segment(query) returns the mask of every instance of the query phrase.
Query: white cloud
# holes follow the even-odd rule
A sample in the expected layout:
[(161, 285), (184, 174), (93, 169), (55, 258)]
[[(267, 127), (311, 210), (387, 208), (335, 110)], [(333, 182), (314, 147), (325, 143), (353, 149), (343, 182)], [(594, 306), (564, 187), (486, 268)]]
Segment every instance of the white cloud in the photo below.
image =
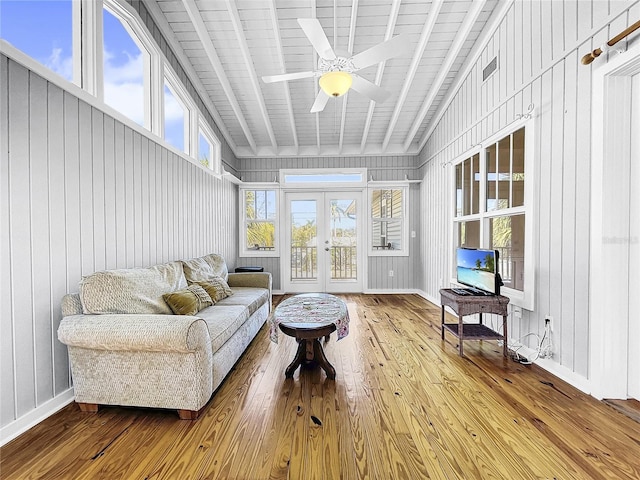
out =
[(165, 87), (165, 98), (164, 109), (165, 119), (167, 123), (172, 123), (180, 121), (184, 121), (185, 111), (181, 104), (178, 101), (172, 94), (167, 94), (168, 89)]
[(62, 54), (62, 48), (56, 48), (54, 47), (49, 57), (43, 62), (45, 66), (64, 78), (70, 81), (73, 81), (73, 60), (71, 55), (65, 58)]
[(127, 61), (119, 65), (114, 64), (115, 57), (112, 53), (105, 49), (103, 53), (104, 57), (104, 98), (106, 103), (135, 122), (142, 125), (144, 124), (144, 89), (143, 78), (144, 60), (140, 52), (136, 57), (124, 52), (127, 57)]

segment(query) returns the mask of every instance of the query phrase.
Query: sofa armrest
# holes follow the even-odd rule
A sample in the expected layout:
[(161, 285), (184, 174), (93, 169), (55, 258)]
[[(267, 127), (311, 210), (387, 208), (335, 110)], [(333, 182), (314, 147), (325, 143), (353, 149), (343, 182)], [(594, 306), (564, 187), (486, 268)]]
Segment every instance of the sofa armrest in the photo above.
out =
[(270, 292), (272, 289), (272, 277), (270, 272), (257, 272), (253, 273), (229, 273), (227, 282), (230, 287), (255, 287), (268, 289)]
[(76, 315), (64, 317), (58, 329), (58, 339), (65, 345), (97, 350), (138, 351), (191, 352), (206, 347), (211, 341), (206, 323), (203, 319), (193, 316), (170, 315), (116, 314), (105, 314), (101, 315)]

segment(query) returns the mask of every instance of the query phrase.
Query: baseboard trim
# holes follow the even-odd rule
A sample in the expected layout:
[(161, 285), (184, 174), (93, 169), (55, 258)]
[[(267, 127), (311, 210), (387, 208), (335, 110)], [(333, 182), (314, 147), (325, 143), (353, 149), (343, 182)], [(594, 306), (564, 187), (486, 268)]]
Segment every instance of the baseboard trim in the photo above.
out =
[[(551, 359), (543, 358), (539, 358), (533, 362), (545, 370), (583, 392), (583, 393), (591, 395), (592, 388), (588, 379), (572, 371)], [(532, 358), (536, 356), (536, 350), (530, 348), (525, 346), (520, 346), (517, 352), (527, 358)], [(510, 339), (510, 342), (516, 343), (516, 339)]]
[(7, 425), (0, 429), (0, 446), (4, 445), (55, 413), (73, 401), (75, 397), (73, 387), (60, 394)]

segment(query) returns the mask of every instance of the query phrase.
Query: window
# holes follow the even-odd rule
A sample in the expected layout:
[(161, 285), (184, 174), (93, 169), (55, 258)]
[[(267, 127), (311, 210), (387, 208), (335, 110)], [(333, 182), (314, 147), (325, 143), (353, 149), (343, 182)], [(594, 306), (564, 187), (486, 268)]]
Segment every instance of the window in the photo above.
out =
[(164, 137), (166, 141), (185, 153), (189, 153), (188, 144), (188, 133), (187, 127), (189, 119), (188, 111), (183, 100), (180, 98), (174, 83), (165, 78), (164, 87)]
[(148, 86), (145, 87), (145, 71), (149, 64), (149, 53), (131, 29), (127, 22), (114, 10), (105, 7), (103, 13), (103, 78), (104, 102), (140, 125), (149, 127), (148, 122), (145, 122), (145, 96), (149, 90)]
[(455, 165), (455, 191), (454, 236), (457, 246), (472, 248), (489, 248), (499, 250), (499, 271), (504, 282), (503, 293), (509, 295), (515, 303), (526, 308), (533, 308), (533, 268), (527, 251), (532, 249), (527, 219), (529, 206), (525, 196), (525, 182), (531, 182), (530, 166), (526, 159), (531, 157), (531, 152), (525, 152), (525, 137), (531, 133), (532, 126), (521, 127), (499, 135), (496, 140), (488, 140), (480, 150), (468, 156)]
[(0, 1), (0, 38), (8, 42), (57, 74), (69, 81), (73, 81), (73, 0), (60, 0), (56, 1)]
[(277, 256), (277, 193), (276, 189), (263, 189), (255, 187), (241, 190), (242, 233), (240, 250), (242, 256)]
[(216, 173), (221, 173), (221, 165), (220, 144), (205, 125), (201, 122), (199, 126), (198, 135), (198, 141), (197, 160), (204, 166), (212, 170)]
[(408, 187), (388, 184), (369, 188), (371, 229), (370, 250), (370, 255), (391, 255), (404, 256), (408, 255), (408, 224), (406, 220), (406, 203)]

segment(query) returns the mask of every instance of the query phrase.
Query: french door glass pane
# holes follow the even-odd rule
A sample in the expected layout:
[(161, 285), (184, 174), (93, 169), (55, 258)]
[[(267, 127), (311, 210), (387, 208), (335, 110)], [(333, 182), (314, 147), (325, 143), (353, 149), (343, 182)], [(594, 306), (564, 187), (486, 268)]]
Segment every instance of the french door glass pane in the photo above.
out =
[(497, 173), (497, 145), (495, 143), (486, 149), (486, 211), (492, 211), (497, 209)]
[(524, 259), (525, 237), (525, 214), (518, 215), (495, 217), (489, 219), (490, 239), (490, 248), (495, 249), (499, 251), (499, 272), (506, 287), (522, 291), (524, 287)]
[(352, 199), (335, 199), (330, 201), (330, 209), (331, 279), (357, 279), (357, 219), (356, 214), (357, 210), (356, 200)]
[(291, 280), (304, 279), (317, 279), (317, 202), (314, 200), (292, 200), (290, 204), (291, 212), (290, 224), (291, 226), (291, 255), (290, 276)]
[(472, 192), (471, 195), (472, 202), (471, 207), (471, 213), (475, 214), (479, 213), (479, 209), (480, 175), (480, 153), (474, 155), (471, 159), (472, 163), (472, 168), (473, 180), (471, 183)]

